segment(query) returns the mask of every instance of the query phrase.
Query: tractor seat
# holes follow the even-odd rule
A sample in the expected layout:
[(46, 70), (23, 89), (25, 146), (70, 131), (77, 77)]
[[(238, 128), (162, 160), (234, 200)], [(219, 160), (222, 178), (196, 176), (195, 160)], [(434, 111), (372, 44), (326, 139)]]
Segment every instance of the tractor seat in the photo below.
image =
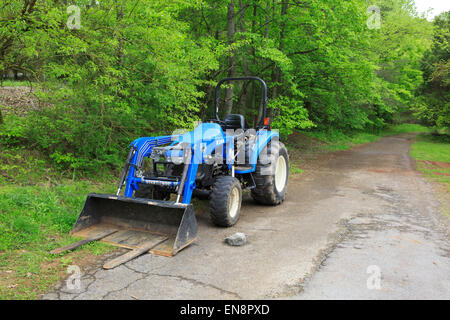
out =
[(224, 120), (225, 124), (225, 130), (227, 129), (231, 129), (235, 130), (240, 129), (244, 130), (248, 129), (248, 126), (243, 115), (239, 114), (230, 114), (226, 116)]

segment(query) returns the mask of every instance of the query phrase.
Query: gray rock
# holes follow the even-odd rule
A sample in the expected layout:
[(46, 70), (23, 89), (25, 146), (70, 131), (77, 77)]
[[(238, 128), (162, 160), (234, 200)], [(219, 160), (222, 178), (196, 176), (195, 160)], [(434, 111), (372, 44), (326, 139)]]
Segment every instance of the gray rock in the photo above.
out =
[(247, 238), (245, 234), (240, 232), (238, 232), (234, 234), (226, 238), (225, 237), (225, 242), (230, 245), (233, 246), (240, 246), (244, 245), (247, 241)]

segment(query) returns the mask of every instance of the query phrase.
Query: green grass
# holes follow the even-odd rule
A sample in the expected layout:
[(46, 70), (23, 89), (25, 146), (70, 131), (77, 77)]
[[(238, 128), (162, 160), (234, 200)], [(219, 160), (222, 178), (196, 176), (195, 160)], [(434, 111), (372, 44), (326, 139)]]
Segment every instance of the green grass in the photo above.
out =
[(450, 168), (446, 168), (444, 163), (450, 164), (450, 138), (447, 136), (443, 136), (427, 134), (421, 134), (416, 139), (411, 148), (410, 154), (417, 162), (417, 167), (425, 176), (431, 180), (445, 184), (450, 191)]
[(323, 149), (326, 151), (336, 151), (349, 149), (357, 145), (374, 142), (382, 137), (387, 136), (405, 133), (417, 133), (430, 132), (432, 129), (416, 124), (402, 124), (398, 125), (392, 125), (378, 132), (371, 132), (357, 131), (346, 133), (336, 130), (331, 130), (327, 132), (321, 131), (304, 132), (305, 134), (324, 142)]
[(21, 185), (33, 185), (46, 180), (50, 179), (54, 180), (59, 179), (63, 176), (67, 176), (71, 174), (69, 173), (58, 172), (49, 162), (46, 158), (37, 151), (28, 150), (25, 146), (13, 146), (6, 147), (0, 143), (0, 148), (4, 148), (0, 154), (0, 185), (6, 185), (10, 184)]
[[(25, 86), (30, 86), (30, 82), (28, 81), (24, 81), (8, 80), (4, 80), (0, 82), (0, 86), (8, 87)], [(34, 85), (32, 82), (31, 85), (32, 83), (34, 87)]]
[(331, 130), (330, 132), (306, 132), (307, 135), (326, 143), (322, 146), (325, 151), (332, 151), (345, 150), (350, 148), (355, 145), (367, 143), (375, 141), (379, 137), (375, 134), (368, 133), (362, 132), (355, 132), (347, 134), (343, 133), (343, 132)]
[(417, 124), (403, 123), (405, 124), (393, 125), (388, 127), (380, 133), (384, 136), (405, 133), (422, 133), (431, 132), (432, 130), (433, 129)]
[(76, 264), (82, 259), (93, 254), (100, 254), (112, 250), (110, 246), (100, 243), (89, 244), (80, 249), (68, 254), (50, 255), (49, 251), (55, 248), (66, 245), (76, 240), (68, 234), (83, 206), (87, 193), (92, 192), (112, 192), (115, 187), (111, 184), (94, 184), (88, 181), (74, 182), (68, 181), (56, 186), (37, 185), (33, 186), (16, 186), (8, 185), (0, 186), (0, 299), (33, 299), (47, 290), (60, 279), (68, 264)]
[(301, 169), (296, 167), (291, 167), (290, 170), (291, 173), (294, 174), (301, 174), (304, 170)]
[(412, 146), (411, 151), (411, 156), (418, 160), (425, 160), (443, 162), (450, 162), (450, 140), (449, 138), (431, 135), (419, 135), (416, 140)]
[(299, 168), (298, 168), (296, 163), (291, 163), (289, 171), (290, 175), (300, 174), (304, 172), (304, 170)]

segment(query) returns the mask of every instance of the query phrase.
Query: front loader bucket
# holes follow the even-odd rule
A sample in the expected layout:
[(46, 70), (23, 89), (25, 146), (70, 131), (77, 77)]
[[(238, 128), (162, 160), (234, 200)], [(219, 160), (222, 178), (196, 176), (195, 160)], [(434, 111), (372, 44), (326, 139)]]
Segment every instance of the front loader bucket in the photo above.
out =
[(120, 196), (104, 194), (88, 194), (84, 207), (70, 234), (89, 240), (94, 239), (118, 246), (136, 250), (151, 246), (150, 252), (158, 255), (169, 256), (175, 255), (179, 251), (193, 242), (197, 235), (197, 224), (192, 205), (177, 203), (170, 201), (153, 200), (141, 198), (131, 198)]

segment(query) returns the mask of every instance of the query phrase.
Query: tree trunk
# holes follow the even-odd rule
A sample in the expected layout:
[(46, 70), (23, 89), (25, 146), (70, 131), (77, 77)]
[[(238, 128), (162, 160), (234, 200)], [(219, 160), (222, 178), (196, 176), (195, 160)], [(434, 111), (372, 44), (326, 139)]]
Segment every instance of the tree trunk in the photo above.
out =
[[(246, 111), (248, 93), (248, 89), (249, 81), (246, 81), (246, 82), (242, 84), (242, 89), (240, 97), (239, 109), (239, 113), (245, 115)], [(245, 11), (244, 4), (242, 0), (239, 0), (239, 8), (241, 12), (239, 19), (238, 25), (239, 27), (239, 31), (244, 33), (247, 31), (245, 23)], [(250, 75), (249, 64), (248, 59), (246, 54), (244, 54), (242, 58), (242, 68), (245, 76), (249, 76)]]
[(268, 38), (269, 29), (270, 15), (270, 0), (267, 0), (266, 5), (266, 16), (265, 25), (264, 38)]
[[(235, 33), (235, 1), (231, 0), (228, 5), (227, 20), (227, 31), (228, 43), (230, 46), (233, 44)], [(233, 86), (226, 89), (225, 102), (225, 114), (227, 115), (232, 112), (233, 104), (233, 99), (234, 91)], [(228, 73), (228, 77), (235, 77), (236, 75), (235, 55), (235, 51), (232, 50), (228, 59), (228, 66), (229, 70)]]
[[(253, 81), (251, 87), (251, 109), (254, 110), (255, 110), (256, 104), (256, 90), (255, 81)], [(255, 114), (254, 117), (253, 124), (253, 128), (255, 128), (258, 122), (262, 108), (262, 106), (260, 106), (258, 110), (258, 114)]]
[[(279, 93), (279, 84), (277, 83), (280, 83), (282, 78), (282, 73), (281, 69), (277, 66), (276, 65), (272, 73), (273, 90), (272, 95), (272, 99), (276, 99), (278, 97)], [(281, 22), (281, 27), (279, 45), (279, 51), (283, 51), (284, 47), (284, 43), (283, 42), (285, 35), (285, 29), (286, 25), (284, 21)], [(287, 12), (289, 4), (288, 2), (283, 2), (281, 9), (281, 18), (287, 14)], [(273, 111), (271, 108), (269, 111), (269, 117), (273, 118)]]
[[(266, 5), (266, 11), (267, 13), (265, 19), (264, 38), (268, 39), (269, 34), (269, 30), (270, 14), (271, 1), (267, 0)], [(261, 97), (261, 101), (259, 105), (258, 112), (258, 113), (255, 119), (255, 127), (261, 121), (263, 110), (263, 106), (262, 101), (263, 97)], [(272, 96), (277, 93), (275, 91), (276, 89), (274, 88), (274, 93), (273, 91)], [(275, 2), (273, 8), (275, 8)], [(254, 94), (256, 93), (254, 89)]]
[(124, 17), (123, 8), (123, 3), (119, 4), (121, 5), (118, 4), (118, 6), (116, 14), (116, 18), (117, 26), (119, 31), (117, 31), (117, 42), (118, 40), (117, 54), (118, 64), (122, 66), (124, 62), (123, 49), (123, 38), (121, 32), (121, 24)]

